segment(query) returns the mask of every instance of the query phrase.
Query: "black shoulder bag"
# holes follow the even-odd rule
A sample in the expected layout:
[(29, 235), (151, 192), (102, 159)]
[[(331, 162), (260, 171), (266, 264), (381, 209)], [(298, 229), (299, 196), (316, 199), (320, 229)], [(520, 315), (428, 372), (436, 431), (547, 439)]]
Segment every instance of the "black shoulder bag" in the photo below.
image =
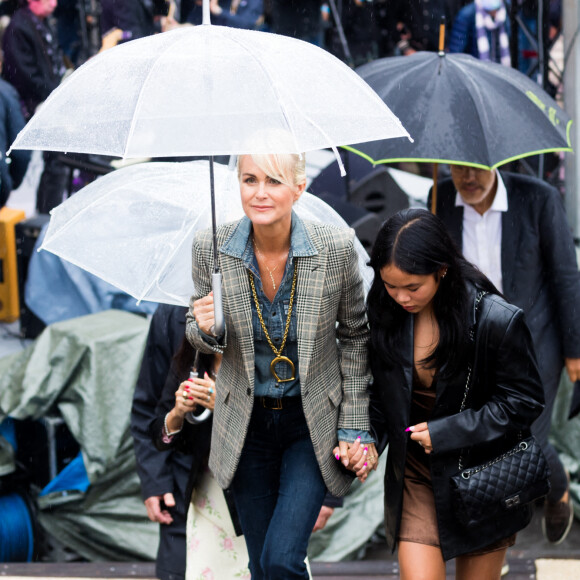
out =
[[(520, 432), (520, 441), (512, 448), (486, 463), (463, 469), (463, 456), (459, 457), (459, 472), (450, 478), (456, 518), (465, 526), (469, 527), (545, 496), (549, 492), (550, 486), (549, 479), (550, 471), (541, 448), (533, 436), (523, 439)], [(473, 367), (470, 363), (460, 412), (464, 410), (470, 386)], [(476, 300), (476, 327), (479, 304), (486, 292), (478, 292)], [(475, 340), (475, 328), (471, 336)]]

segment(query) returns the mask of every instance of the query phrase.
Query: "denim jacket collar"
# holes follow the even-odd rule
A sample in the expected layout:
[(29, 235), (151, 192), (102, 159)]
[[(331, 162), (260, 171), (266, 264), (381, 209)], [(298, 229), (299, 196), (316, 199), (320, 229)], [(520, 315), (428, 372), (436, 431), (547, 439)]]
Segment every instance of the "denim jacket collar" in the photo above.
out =
[[(233, 257), (240, 259), (248, 266), (252, 263), (254, 254), (250, 240), (250, 236), (252, 229), (252, 224), (248, 217), (244, 216), (238, 223), (232, 233), (220, 248), (220, 252)], [(318, 253), (310, 237), (303, 221), (294, 211), (292, 211), (291, 242), (289, 254), (288, 258), (299, 257), (312, 256)]]

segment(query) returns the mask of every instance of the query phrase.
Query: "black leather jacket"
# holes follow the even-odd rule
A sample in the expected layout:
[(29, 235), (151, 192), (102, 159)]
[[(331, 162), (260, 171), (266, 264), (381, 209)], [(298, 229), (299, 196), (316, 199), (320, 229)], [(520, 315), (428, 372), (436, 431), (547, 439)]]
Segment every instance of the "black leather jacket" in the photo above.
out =
[[(503, 516), (468, 529), (461, 526), (454, 517), (449, 478), (457, 472), (460, 453), (464, 458), (464, 465), (474, 465), (497, 455), (517, 440), (518, 430), (528, 434), (530, 425), (542, 411), (544, 399), (531, 338), (521, 310), (495, 295), (486, 294), (480, 303), (475, 338), (473, 376), (464, 412), (459, 413), (466, 385), (467, 369), (448, 380), (438, 379), (436, 387), (436, 402), (428, 424), (433, 447), (430, 457), (430, 469), (436, 507), (441, 549), (445, 560), (480, 549), (525, 527), (531, 518), (531, 508), (525, 505)], [(374, 380), (371, 389), (371, 422), (378, 445), (389, 443), (388, 459), (385, 477), (385, 521), (387, 542), (394, 551), (401, 518), (404, 468), (408, 444), (414, 444), (405, 430), (410, 424), (413, 358), (413, 317), (410, 313), (406, 320), (407, 331), (399, 349), (399, 364), (389, 369), (376, 352), (371, 352), (371, 364)], [(475, 324), (475, 303), (476, 289), (472, 287), (471, 298), (473, 304), (470, 325)]]

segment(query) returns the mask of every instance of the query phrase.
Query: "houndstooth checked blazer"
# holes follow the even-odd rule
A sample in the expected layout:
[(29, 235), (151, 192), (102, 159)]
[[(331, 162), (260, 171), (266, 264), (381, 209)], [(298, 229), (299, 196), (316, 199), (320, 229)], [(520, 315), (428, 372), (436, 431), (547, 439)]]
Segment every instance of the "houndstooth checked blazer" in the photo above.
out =
[[(339, 428), (369, 430), (367, 388), (370, 378), (367, 353), (368, 329), (365, 308), (363, 287), (353, 243), (354, 231), (304, 221), (308, 234), (318, 253), (312, 256), (296, 258), (298, 266), (296, 305), (299, 366), (303, 408), (318, 462), (328, 490), (336, 496), (345, 495), (354, 477), (345, 471), (333, 455)], [(210, 230), (197, 234), (193, 247), (193, 276), (196, 294), (191, 299), (186, 330), (187, 339), (202, 352), (224, 352), (216, 383), (216, 398), (209, 465), (220, 486), (225, 489), (231, 484), (240, 458), (254, 403), (254, 348), (251, 300), (248, 272), (240, 259), (220, 252), (219, 258), (223, 281), (223, 295), (226, 336), (221, 346), (212, 345), (201, 338), (193, 313), (193, 302), (211, 292), (211, 273), (213, 269), (212, 237)], [(218, 228), (218, 247), (222, 247), (235, 230), (239, 221)]]

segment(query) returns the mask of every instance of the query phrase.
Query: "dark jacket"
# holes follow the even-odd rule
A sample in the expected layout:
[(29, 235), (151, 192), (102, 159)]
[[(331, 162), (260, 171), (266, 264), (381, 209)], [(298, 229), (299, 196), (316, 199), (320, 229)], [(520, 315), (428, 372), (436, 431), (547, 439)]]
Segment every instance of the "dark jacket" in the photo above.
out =
[(136, 456), (138, 473), (141, 481), (142, 499), (174, 491), (175, 485), (185, 491), (191, 463), (191, 457), (166, 450), (160, 453), (153, 444), (149, 432), (151, 424), (160, 414), (168, 412), (173, 406), (174, 399), (164, 389), (169, 372), (171, 361), (181, 342), (185, 327), (184, 322), (185, 308), (160, 305), (152, 318), (142, 363), (133, 399), (131, 415), (131, 428)]
[[(44, 101), (59, 84), (64, 73), (64, 65), (62, 61), (62, 54), (56, 43), (55, 32), (51, 33), (52, 42), (48, 42), (46, 34), (40, 32), (38, 28), (38, 20), (26, 7), (17, 10), (3, 36), (3, 42), (4, 62), (2, 72), (2, 77), (16, 88), (25, 106), (27, 118), (31, 116), (39, 104)], [(43, 27), (49, 26), (45, 20)], [(56, 68), (54, 63), (58, 61)]]
[[(523, 309), (532, 335), (541, 375), (545, 377), (560, 373), (563, 365), (563, 357), (580, 358), (580, 274), (578, 270), (574, 242), (566, 217), (561, 196), (556, 189), (538, 179), (522, 175), (501, 172), (508, 196), (508, 211), (502, 214), (502, 231), (501, 254), (503, 282), (503, 294), (509, 302)], [(443, 221), (453, 239), (462, 249), (463, 208), (455, 206), (456, 191), (451, 180), (445, 180), (438, 185), (437, 214)]]
[[(231, 0), (221, 1), (222, 14), (218, 15), (210, 15), (211, 24), (246, 29), (253, 29), (257, 28), (256, 24), (260, 18), (264, 16), (264, 4), (263, 0), (241, 0), (235, 14), (230, 13)], [(197, 25), (202, 23), (202, 6), (194, 6), (188, 15), (188, 21), (192, 24)]]
[[(532, 341), (521, 310), (497, 296), (487, 294), (480, 303), (474, 350), (474, 361), (471, 386), (464, 411), (459, 413), (466, 385), (467, 367), (449, 379), (439, 379), (436, 384), (436, 402), (428, 424), (433, 447), (429, 460), (442, 554), (445, 560), (480, 549), (525, 527), (531, 519), (530, 506), (517, 507), (503, 516), (466, 529), (455, 519), (449, 480), (458, 470), (459, 456), (463, 453), (464, 465), (474, 465), (496, 456), (516, 442), (518, 429), (525, 433), (543, 408), (543, 392), (535, 360)], [(385, 479), (385, 524), (388, 545), (394, 550), (400, 524), (403, 493), (403, 477), (408, 445), (413, 444), (405, 430), (410, 424), (413, 358), (413, 315), (408, 314), (405, 320), (405, 333), (397, 353), (400, 363), (390, 368), (376, 351), (371, 351), (371, 366), (373, 374), (371, 420), (377, 441), (384, 441), (388, 436), (389, 448)], [(470, 327), (475, 324), (475, 288), (471, 288)]]
[[(475, 23), (476, 13), (475, 2), (461, 9), (454, 20), (449, 37), (449, 43), (448, 47), (450, 53), (466, 53), (471, 55), (476, 58), (479, 58), (479, 51), (477, 41), (477, 32)], [(492, 32), (488, 30), (486, 33), (491, 47), (494, 42), (499, 43), (498, 30)], [(508, 13), (505, 23), (505, 30), (509, 39), (510, 33), (509, 6), (505, 5)], [(496, 53), (499, 58), (499, 47)]]
[(167, 3), (163, 0), (101, 0), (101, 28), (102, 34), (105, 34), (113, 28), (119, 28), (124, 31), (131, 33), (131, 40), (148, 36), (161, 31), (155, 25), (155, 16), (163, 15), (167, 15)]
[[(390, 40), (392, 44), (391, 49), (395, 48), (405, 35), (410, 35), (409, 44), (410, 48), (417, 50), (437, 51), (439, 44), (439, 33), (441, 17), (445, 17), (447, 27), (449, 28), (455, 16), (463, 4), (463, 0), (433, 0), (429, 2), (425, 0), (386, 0), (386, 26)], [(401, 22), (403, 26), (402, 31), (400, 27)]]
[(31, 155), (30, 151), (20, 150), (13, 151), (8, 162), (5, 153), (23, 128), (25, 123), (21, 110), (18, 93), (9, 83), (0, 78), (0, 209), (6, 202), (12, 189), (19, 186), (26, 172)]

